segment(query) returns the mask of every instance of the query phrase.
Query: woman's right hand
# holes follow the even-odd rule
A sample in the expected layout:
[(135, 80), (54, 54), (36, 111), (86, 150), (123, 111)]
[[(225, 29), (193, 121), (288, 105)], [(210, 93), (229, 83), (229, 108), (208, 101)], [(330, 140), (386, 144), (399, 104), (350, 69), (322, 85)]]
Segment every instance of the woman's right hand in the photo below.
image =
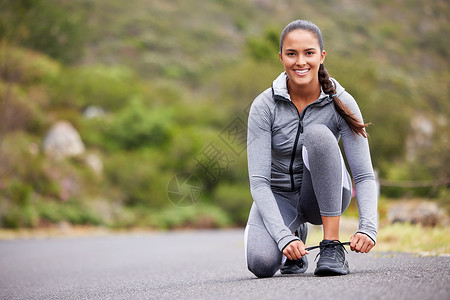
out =
[(309, 252), (305, 249), (306, 247), (302, 241), (300, 240), (295, 240), (291, 242), (283, 249), (282, 253), (289, 259), (292, 260), (296, 260), (301, 259), (301, 257), (307, 254), (309, 254)]

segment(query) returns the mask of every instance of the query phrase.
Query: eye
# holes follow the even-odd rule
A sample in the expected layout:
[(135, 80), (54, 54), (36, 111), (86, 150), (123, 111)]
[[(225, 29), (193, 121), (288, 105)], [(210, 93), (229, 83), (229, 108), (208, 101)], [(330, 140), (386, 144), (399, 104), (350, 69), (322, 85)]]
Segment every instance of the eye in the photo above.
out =
[(307, 51), (306, 54), (309, 55), (314, 55), (314, 52), (312, 51)]

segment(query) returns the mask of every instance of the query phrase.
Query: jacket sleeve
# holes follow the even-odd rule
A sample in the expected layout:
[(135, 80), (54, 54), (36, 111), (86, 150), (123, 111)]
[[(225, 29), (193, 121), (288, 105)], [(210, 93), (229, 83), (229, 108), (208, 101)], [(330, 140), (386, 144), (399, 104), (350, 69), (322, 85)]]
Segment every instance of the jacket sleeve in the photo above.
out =
[(271, 131), (272, 123), (272, 117), (270, 108), (257, 98), (253, 103), (250, 110), (248, 122), (247, 151), (250, 186), (251, 194), (258, 210), (262, 217), (264, 224), (272, 238), (276, 241), (281, 252), (287, 244), (294, 240), (298, 240), (298, 238), (292, 234), (286, 225), (285, 225), (271, 188), (271, 153), (272, 135)]
[[(350, 167), (355, 184), (356, 196), (359, 212), (359, 232), (366, 234), (376, 243), (377, 234), (377, 213), (378, 193), (373, 169), (370, 154), (368, 139), (362, 136), (354, 134), (343, 118), (339, 116), (339, 126), (345, 154)], [(344, 91), (339, 97), (342, 102), (346, 104), (359, 120), (363, 120), (359, 107), (353, 97), (348, 93)]]

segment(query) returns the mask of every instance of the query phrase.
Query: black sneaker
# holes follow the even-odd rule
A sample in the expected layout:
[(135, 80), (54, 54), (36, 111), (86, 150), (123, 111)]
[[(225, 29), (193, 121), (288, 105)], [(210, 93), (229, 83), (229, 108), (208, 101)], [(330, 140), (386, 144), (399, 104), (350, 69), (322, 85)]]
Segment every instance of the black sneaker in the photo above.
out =
[[(305, 273), (308, 267), (308, 261), (306, 255), (299, 260), (291, 260), (287, 259), (285, 263), (283, 265), (280, 270), (281, 274), (298, 274)], [(296, 235), (301, 239), (303, 243), (306, 243), (308, 228), (306, 223), (300, 225), (299, 229), (297, 230)]]
[(350, 273), (348, 262), (346, 261), (344, 252), (347, 252), (342, 243), (338, 240), (323, 240), (320, 244), (320, 251), (318, 255), (320, 255), (314, 275), (321, 276), (346, 275)]

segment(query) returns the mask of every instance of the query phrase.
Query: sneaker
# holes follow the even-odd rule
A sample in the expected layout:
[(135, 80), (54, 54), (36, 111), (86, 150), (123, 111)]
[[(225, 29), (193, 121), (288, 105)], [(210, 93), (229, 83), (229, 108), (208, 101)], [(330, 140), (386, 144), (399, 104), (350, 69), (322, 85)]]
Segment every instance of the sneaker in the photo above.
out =
[(320, 251), (316, 258), (320, 255), (314, 275), (321, 276), (346, 275), (350, 273), (348, 262), (346, 261), (344, 252), (347, 252), (342, 243), (338, 240), (323, 240), (320, 244)]
[[(280, 270), (281, 274), (298, 274), (305, 273), (308, 267), (308, 261), (306, 255), (301, 258), (302, 259), (296, 260), (291, 260), (287, 259), (285, 263), (283, 265)], [(304, 224), (301, 224), (295, 235), (299, 236), (303, 243), (306, 243), (306, 239), (308, 230), (307, 223), (302, 223)]]

